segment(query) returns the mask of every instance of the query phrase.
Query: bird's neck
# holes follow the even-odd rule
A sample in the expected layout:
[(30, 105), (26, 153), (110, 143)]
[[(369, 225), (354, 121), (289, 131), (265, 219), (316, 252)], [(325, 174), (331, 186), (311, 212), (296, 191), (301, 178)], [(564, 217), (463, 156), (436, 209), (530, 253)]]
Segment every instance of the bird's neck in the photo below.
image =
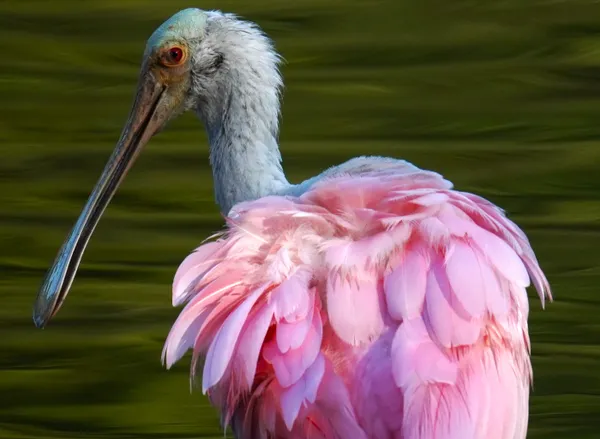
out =
[(290, 186), (283, 171), (278, 143), (279, 91), (275, 85), (270, 88), (268, 83), (261, 83), (238, 72), (238, 77), (221, 91), (219, 108), (212, 105), (212, 114), (199, 112), (208, 133), (210, 148), (210, 160), (213, 176), (216, 201), (222, 213), (227, 214), (234, 205), (240, 202), (257, 199), (265, 196), (284, 193)]
[(221, 211), (226, 214), (237, 203), (284, 192), (289, 185), (281, 165), (281, 156), (277, 141), (277, 114), (269, 114), (263, 103), (255, 96), (244, 94), (242, 90), (232, 90), (227, 100), (228, 107), (224, 109), (223, 117), (207, 126), (210, 148), (210, 160), (213, 176), (216, 201)]
[(197, 111), (207, 130), (210, 146), (210, 161), (214, 179), (216, 200), (225, 215), (237, 203), (256, 199), (269, 195), (284, 193), (290, 186), (283, 172), (278, 144), (281, 79), (278, 69), (279, 58), (268, 38), (252, 23), (242, 21), (230, 15), (213, 12), (208, 21), (209, 30), (203, 43), (213, 51), (221, 54), (219, 68), (195, 78), (196, 86), (202, 89), (203, 102), (198, 103)]

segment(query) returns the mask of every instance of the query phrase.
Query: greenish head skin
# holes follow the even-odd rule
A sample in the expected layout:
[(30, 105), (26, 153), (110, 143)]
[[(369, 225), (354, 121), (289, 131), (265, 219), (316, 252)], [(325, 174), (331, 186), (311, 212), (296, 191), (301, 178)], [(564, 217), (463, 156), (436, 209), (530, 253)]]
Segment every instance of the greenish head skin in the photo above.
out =
[(172, 16), (157, 28), (148, 40), (145, 53), (145, 57), (153, 53), (169, 43), (185, 43), (202, 37), (205, 33), (208, 17), (207, 12), (196, 8), (189, 8), (178, 12)]

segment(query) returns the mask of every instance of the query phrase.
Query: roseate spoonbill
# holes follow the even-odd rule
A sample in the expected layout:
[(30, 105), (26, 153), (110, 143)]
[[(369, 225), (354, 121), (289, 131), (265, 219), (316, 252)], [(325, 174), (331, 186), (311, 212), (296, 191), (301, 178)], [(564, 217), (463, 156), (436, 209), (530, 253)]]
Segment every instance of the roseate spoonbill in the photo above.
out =
[(217, 11), (186, 9), (174, 15), (156, 30), (147, 43), (133, 107), (118, 144), (80, 216), (49, 271), (35, 304), (34, 322), (43, 327), (64, 302), (85, 247), (103, 211), (144, 144), (173, 117), (192, 108), (207, 128), (217, 204), (226, 216), (227, 227), (218, 240), (204, 244), (184, 260), (174, 278), (173, 304), (187, 303), (168, 336), (162, 356), (169, 367), (189, 349), (193, 349), (192, 378), (200, 358), (204, 358), (202, 388), (221, 411), (223, 426), (231, 426), (237, 438), (444, 439), (525, 439), (531, 371), (526, 288), (532, 280), (543, 303), (551, 290), (524, 233), (493, 204), (473, 194), (455, 191), (448, 180), (398, 159), (360, 156), (297, 185), (289, 184), (282, 169), (277, 137), (281, 81), (277, 55), (271, 43), (256, 25)]

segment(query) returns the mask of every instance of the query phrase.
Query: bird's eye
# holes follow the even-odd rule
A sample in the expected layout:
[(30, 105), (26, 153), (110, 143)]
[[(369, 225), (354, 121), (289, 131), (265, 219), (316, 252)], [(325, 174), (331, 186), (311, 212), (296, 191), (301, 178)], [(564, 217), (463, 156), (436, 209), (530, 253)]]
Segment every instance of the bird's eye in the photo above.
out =
[(166, 50), (163, 54), (162, 59), (162, 63), (166, 66), (176, 66), (180, 64), (184, 61), (185, 54), (184, 50), (180, 47), (175, 46)]

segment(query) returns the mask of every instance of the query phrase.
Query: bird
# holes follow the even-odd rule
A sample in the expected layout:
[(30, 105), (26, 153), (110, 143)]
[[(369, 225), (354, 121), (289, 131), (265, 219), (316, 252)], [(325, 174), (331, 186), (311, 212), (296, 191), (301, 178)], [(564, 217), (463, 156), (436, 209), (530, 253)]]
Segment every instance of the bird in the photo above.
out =
[(104, 211), (144, 145), (172, 119), (188, 110), (195, 112), (206, 130), (216, 200), (226, 225), (186, 257), (175, 273), (172, 292), (173, 306), (185, 305), (171, 328), (164, 345), (163, 360), (169, 368), (191, 350), (191, 381), (201, 380), (202, 389), (221, 416), (221, 424), (239, 439), (525, 439), (532, 372), (527, 289), (533, 283), (543, 305), (552, 298), (550, 287), (525, 233), (498, 206), (475, 194), (458, 191), (443, 176), (400, 159), (375, 156), (359, 156), (296, 185), (288, 181), (283, 170), (278, 137), (283, 83), (279, 68), (281, 60), (270, 37), (255, 23), (229, 13), (192, 8), (179, 11), (158, 27), (147, 41), (133, 105), (117, 145), (71, 232), (63, 244), (38, 293), (33, 312), (34, 324), (43, 328), (64, 303), (89, 240)]

